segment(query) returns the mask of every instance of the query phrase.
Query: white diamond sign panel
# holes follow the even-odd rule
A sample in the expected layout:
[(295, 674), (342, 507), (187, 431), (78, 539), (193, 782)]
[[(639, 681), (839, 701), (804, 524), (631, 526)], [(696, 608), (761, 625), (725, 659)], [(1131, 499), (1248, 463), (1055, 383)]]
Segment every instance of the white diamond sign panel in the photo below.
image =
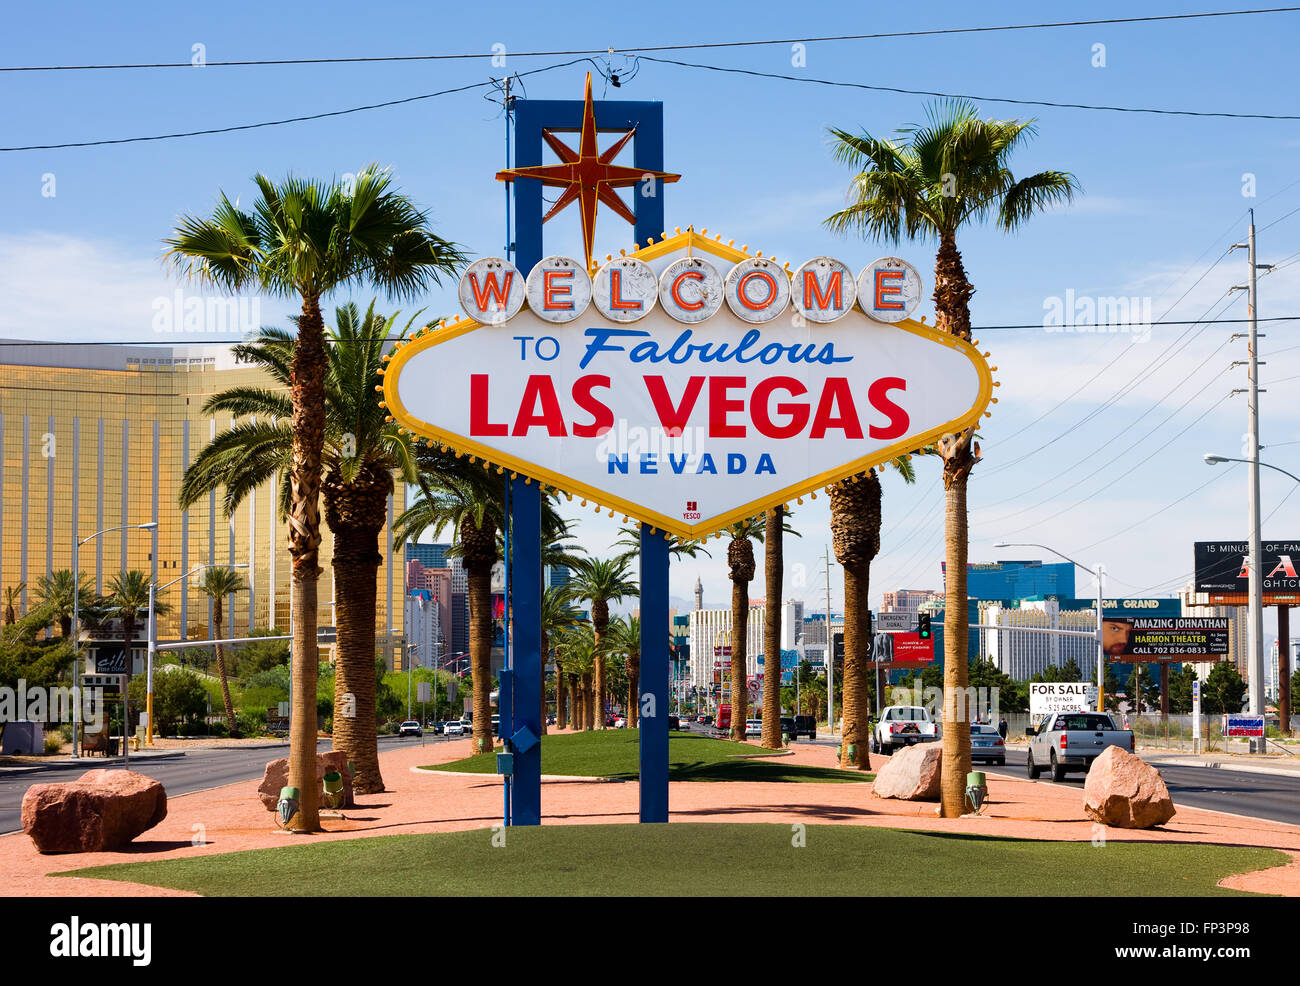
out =
[[(395, 419), (421, 436), (685, 537), (700, 536), (932, 442), (947, 433), (975, 425), (991, 399), (993, 383), (988, 366), (973, 345), (906, 319), (892, 325), (869, 318), (857, 304), (831, 321), (810, 321), (793, 307), (773, 320), (753, 325), (721, 303), (709, 318), (690, 324), (657, 305), (633, 321), (607, 319), (594, 305), (573, 321), (557, 323), (526, 307), (507, 322), (491, 325), (464, 319), (405, 344), (394, 353), (384, 378), (384, 397)], [(660, 277), (678, 271), (694, 284), (682, 284), (677, 297), (694, 305), (700, 265), (676, 263), (703, 250), (720, 280), (707, 286), (717, 293), (734, 265), (752, 258), (692, 234), (683, 234), (635, 254)], [(626, 285), (617, 284), (608, 298), (627, 299)], [(818, 259), (827, 270), (848, 270), (840, 262)], [(788, 269), (767, 269), (787, 279)]]

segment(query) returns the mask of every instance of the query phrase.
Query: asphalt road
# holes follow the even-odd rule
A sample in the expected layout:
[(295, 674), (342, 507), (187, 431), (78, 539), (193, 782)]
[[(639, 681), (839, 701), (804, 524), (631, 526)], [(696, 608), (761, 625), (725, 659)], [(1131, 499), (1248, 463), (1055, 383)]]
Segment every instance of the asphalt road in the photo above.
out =
[[(179, 795), (262, 776), (267, 762), (287, 755), (288, 741), (274, 746), (209, 748), (192, 750), (179, 757), (148, 761), (133, 759), (130, 765), (132, 769), (161, 781), (170, 795)], [(26, 771), (0, 772), (0, 834), (19, 830), (21, 826), (20, 812), (23, 795), (31, 784), (66, 781), (79, 776), (83, 770), (122, 765), (121, 758), (109, 759), (94, 757), (85, 760), (76, 767), (52, 767)], [(421, 744), (421, 739), (412, 737), (380, 736), (378, 741), (381, 751), (403, 745)], [(426, 745), (445, 740), (426, 733), (422, 739)], [(330, 749), (329, 740), (321, 740), (320, 749)]]
[[(1217, 810), (1300, 825), (1300, 774), (1289, 776), (1238, 771), (1233, 769), (1170, 765), (1153, 762), (1161, 774), (1176, 804)], [(1006, 767), (974, 764), (974, 769), (1026, 778), (1027, 751), (1013, 747), (1008, 750)], [(1082, 790), (1085, 773), (1069, 773), (1062, 785)], [(1047, 774), (1034, 783), (1053, 783)]]

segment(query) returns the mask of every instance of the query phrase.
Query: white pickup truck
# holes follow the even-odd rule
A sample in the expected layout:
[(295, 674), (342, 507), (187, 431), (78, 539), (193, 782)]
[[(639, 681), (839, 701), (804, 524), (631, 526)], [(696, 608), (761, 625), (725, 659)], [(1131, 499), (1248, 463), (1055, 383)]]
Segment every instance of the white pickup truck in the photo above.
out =
[(902, 747), (937, 741), (940, 737), (939, 726), (932, 718), (926, 708), (919, 706), (889, 706), (882, 710), (880, 718), (873, 729), (870, 746), (871, 752), (890, 754)]
[(1029, 727), (1025, 732), (1030, 738), (1027, 766), (1029, 779), (1037, 779), (1043, 770), (1050, 770), (1053, 782), (1063, 781), (1068, 771), (1087, 771), (1095, 759), (1109, 746), (1118, 746), (1132, 753), (1135, 748), (1133, 731), (1116, 728), (1109, 714), (1090, 712), (1060, 712), (1048, 715), (1037, 728)]

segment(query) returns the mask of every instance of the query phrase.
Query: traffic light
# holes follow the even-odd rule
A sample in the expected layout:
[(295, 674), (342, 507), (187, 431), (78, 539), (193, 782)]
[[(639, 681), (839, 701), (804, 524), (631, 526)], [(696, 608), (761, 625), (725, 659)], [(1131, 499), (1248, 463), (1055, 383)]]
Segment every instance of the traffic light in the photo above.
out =
[(918, 637), (922, 640), (928, 640), (932, 639), (931, 625), (929, 613), (918, 613)]

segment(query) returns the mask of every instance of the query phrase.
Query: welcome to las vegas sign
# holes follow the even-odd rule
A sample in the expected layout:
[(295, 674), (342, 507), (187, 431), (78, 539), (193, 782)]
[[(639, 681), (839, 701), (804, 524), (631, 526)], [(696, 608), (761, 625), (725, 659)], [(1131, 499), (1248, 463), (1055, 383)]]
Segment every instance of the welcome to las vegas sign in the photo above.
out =
[(517, 473), (685, 538), (701, 536), (975, 425), (993, 398), (991, 370), (974, 345), (910, 319), (921, 297), (921, 279), (912, 266), (896, 258), (879, 259), (856, 274), (840, 260), (819, 256), (794, 270), (690, 230), (616, 258), (590, 274), (579, 260), (548, 256), (525, 275), (500, 257), (478, 260), (462, 276), (459, 295), (468, 317), (450, 321), (395, 348), (384, 375), (383, 394), (390, 413), (404, 428), (484, 464)]

